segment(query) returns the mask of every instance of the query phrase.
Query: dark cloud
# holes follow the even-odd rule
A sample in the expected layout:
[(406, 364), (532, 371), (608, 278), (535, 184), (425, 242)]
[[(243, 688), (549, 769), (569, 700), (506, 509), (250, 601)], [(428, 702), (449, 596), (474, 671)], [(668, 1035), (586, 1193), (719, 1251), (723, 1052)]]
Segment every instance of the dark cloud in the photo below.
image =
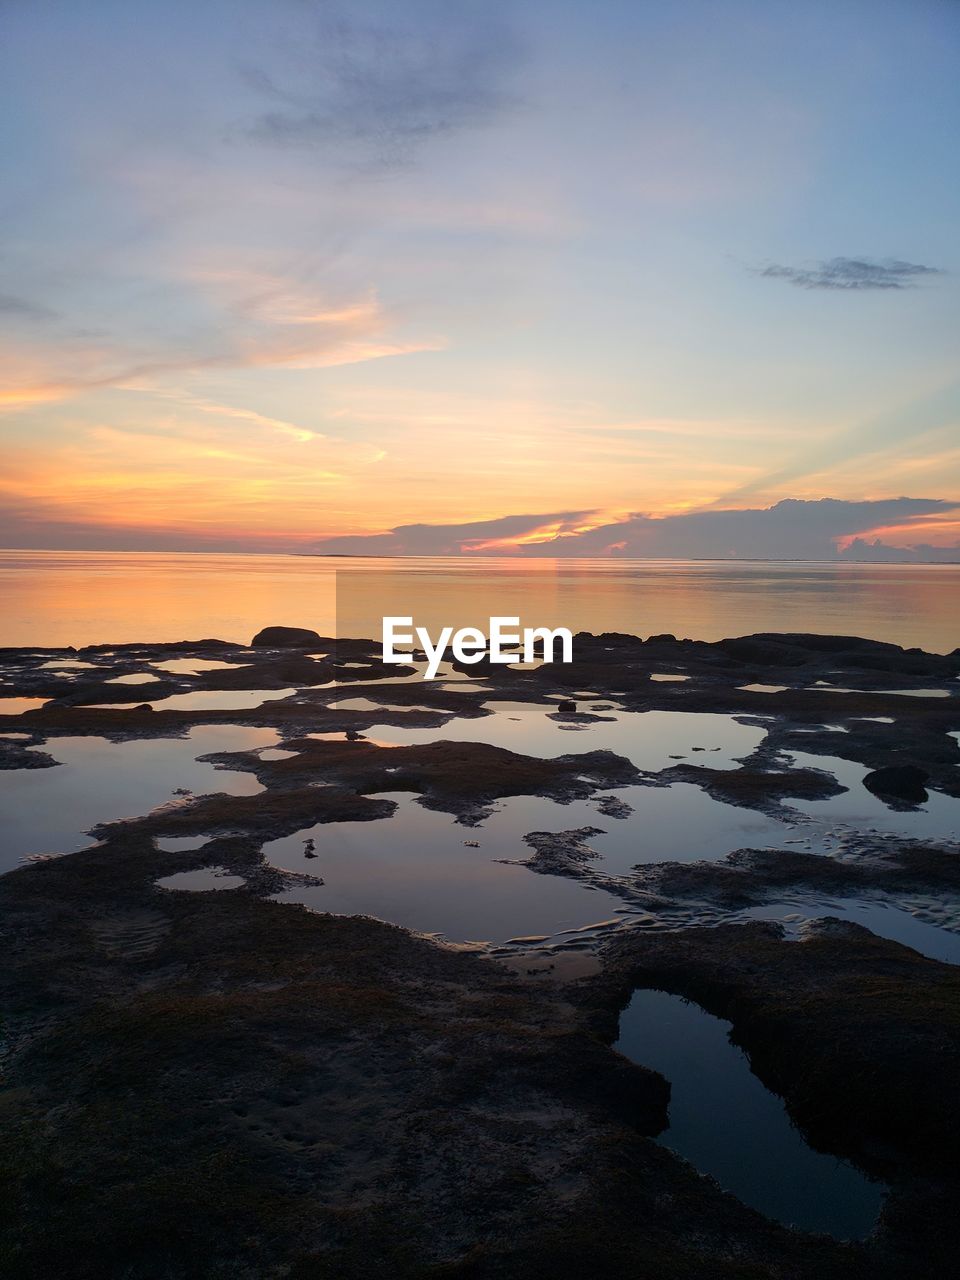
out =
[(800, 288), (842, 291), (885, 290), (902, 290), (916, 287), (918, 277), (944, 273), (938, 268), (892, 259), (880, 261), (862, 258), (837, 257), (804, 267), (794, 267), (773, 263), (757, 269), (757, 274), (767, 278), (782, 279)]
[(453, 6), (433, 0), (423, 0), (400, 7), (352, 6), (348, 17), (325, 5), (315, 10), (296, 48), (288, 46), (243, 73), (248, 83), (267, 100), (267, 109), (245, 130), (250, 139), (275, 145), (310, 148), (346, 145), (360, 150), (371, 162), (388, 165), (405, 163), (427, 139), (478, 124), (503, 109), (512, 100), (504, 85), (508, 74), (520, 58), (519, 42), (507, 23), (497, 16), (498, 6), (467, 3)]
[(458, 555), (476, 551), (491, 539), (518, 538), (546, 528), (569, 530), (590, 516), (590, 512), (576, 511), (528, 515), (514, 515), (487, 520), (450, 525), (417, 524), (400, 526), (386, 533), (373, 535), (349, 535), (325, 539), (313, 549), (319, 554), (342, 555)]
[[(463, 555), (478, 552), (490, 538), (515, 539), (541, 531), (560, 532), (548, 541), (519, 544), (513, 553), (530, 557), (569, 557), (612, 556), (656, 558), (823, 560), (837, 559), (837, 542), (886, 526), (904, 525), (930, 516), (960, 515), (960, 502), (905, 497), (896, 499), (856, 502), (831, 499), (812, 501), (786, 499), (769, 508), (714, 510), (657, 518), (642, 514), (575, 532), (590, 519), (590, 511), (517, 516), (461, 525), (404, 525), (384, 534), (325, 539), (312, 549), (321, 554), (392, 555)], [(917, 542), (924, 534), (923, 523), (917, 523)]]
[(960, 564), (960, 543), (956, 543), (951, 546), (934, 546), (922, 543), (909, 547), (899, 547), (890, 545), (879, 539), (869, 540), (857, 538), (840, 553), (840, 559), (856, 562), (893, 563), (945, 563)]
[(20, 320), (30, 320), (45, 321), (55, 318), (54, 313), (47, 307), (34, 303), (15, 295), (0, 293), (0, 317), (8, 316)]

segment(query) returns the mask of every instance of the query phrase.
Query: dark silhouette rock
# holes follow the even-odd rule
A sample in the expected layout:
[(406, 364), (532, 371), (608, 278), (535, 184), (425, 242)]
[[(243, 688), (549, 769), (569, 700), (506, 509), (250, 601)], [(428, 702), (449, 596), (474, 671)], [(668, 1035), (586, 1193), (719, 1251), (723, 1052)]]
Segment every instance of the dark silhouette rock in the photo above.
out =
[(930, 775), (919, 767), (911, 765), (882, 767), (869, 773), (863, 778), (863, 785), (871, 792), (887, 802), (894, 801), (909, 805), (923, 804), (929, 797), (925, 785)]
[(739, 661), (764, 666), (790, 667), (802, 665), (809, 660), (809, 654), (795, 646), (790, 645), (758, 635), (720, 640), (717, 645), (725, 654)]
[(251, 642), (251, 647), (276, 648), (307, 648), (321, 643), (321, 637), (315, 631), (303, 628), (279, 626), (271, 626), (263, 629), (255, 635)]
[(558, 703), (558, 711), (564, 713), (575, 714), (577, 710), (577, 705), (575, 701), (564, 700)]

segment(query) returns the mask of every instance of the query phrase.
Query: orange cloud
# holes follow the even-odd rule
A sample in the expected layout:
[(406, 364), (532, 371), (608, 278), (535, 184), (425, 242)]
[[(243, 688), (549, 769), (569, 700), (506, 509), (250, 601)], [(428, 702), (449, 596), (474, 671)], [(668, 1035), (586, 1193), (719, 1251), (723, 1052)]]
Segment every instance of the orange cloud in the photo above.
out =
[(250, 368), (324, 369), (443, 348), (440, 338), (400, 340), (387, 334), (393, 322), (372, 293), (359, 301), (325, 308), (318, 307), (316, 299), (282, 291), (277, 281), (255, 298), (231, 302), (206, 350), (193, 348), (143, 358), (136, 349), (119, 338), (99, 345), (47, 338), (10, 354), (0, 366), (0, 410), (58, 401), (103, 389), (156, 387), (198, 372)]
[(573, 538), (623, 518), (624, 512), (597, 511), (590, 518), (572, 523), (562, 520), (550, 521), (517, 535), (485, 539), (473, 539), (464, 541), (462, 550), (473, 553), (484, 553), (507, 554), (529, 546), (542, 545), (568, 538)]

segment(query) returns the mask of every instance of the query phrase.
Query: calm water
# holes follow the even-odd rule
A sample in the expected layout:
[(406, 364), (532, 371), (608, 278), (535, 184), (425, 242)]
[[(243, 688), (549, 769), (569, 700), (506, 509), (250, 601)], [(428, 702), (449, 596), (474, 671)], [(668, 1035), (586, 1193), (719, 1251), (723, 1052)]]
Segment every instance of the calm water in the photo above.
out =
[[(457, 825), (451, 815), (424, 809), (411, 793), (383, 793), (399, 805), (394, 816), (383, 821), (322, 823), (264, 845), (264, 855), (273, 865), (322, 877), (322, 887), (296, 886), (280, 896), (282, 900), (299, 902), (320, 911), (372, 915), (420, 932), (441, 934), (454, 941), (504, 941), (517, 936), (558, 934), (566, 929), (581, 928), (612, 917), (624, 905), (618, 897), (562, 876), (544, 875), (498, 860), (526, 858), (531, 852), (522, 837), (544, 819), (562, 825), (566, 815), (561, 805), (533, 797), (513, 797), (478, 829)], [(304, 856), (305, 840), (314, 840), (316, 857), (308, 860)]]
[(521, 616), (527, 625), (563, 625), (575, 630), (621, 630), (645, 635), (664, 631), (706, 640), (766, 630), (850, 633), (945, 653), (960, 644), (960, 566), (812, 564), (775, 562), (468, 559), (352, 560), (272, 555), (0, 551), (0, 645), (56, 646), (211, 637), (246, 643), (264, 624), (308, 625), (323, 634), (370, 635), (370, 620), (389, 613), (412, 614), (421, 625), (464, 624), (496, 614)]
[[(760, 745), (767, 733), (764, 729), (738, 722), (728, 715), (708, 713), (652, 711), (644, 712), (596, 711), (602, 719), (586, 723), (552, 718), (553, 707), (492, 699), (482, 705), (493, 714), (483, 718), (452, 716), (441, 729), (379, 725), (373, 726), (369, 734), (382, 744), (419, 745), (437, 741), (482, 742), (518, 753), (547, 758), (606, 749), (628, 758), (638, 769), (656, 771), (666, 769), (680, 759), (707, 764), (711, 769), (728, 770), (739, 767), (739, 757), (747, 756)], [(375, 710), (384, 704), (368, 699), (369, 707), (359, 708)], [(356, 700), (340, 701), (334, 705), (343, 709)]]
[[(322, 634), (377, 636), (384, 613), (412, 614), (422, 626), (481, 624), (492, 614), (520, 614), (525, 624), (696, 636), (707, 640), (759, 630), (843, 631), (946, 652), (959, 642), (960, 567), (633, 562), (341, 561), (274, 556), (29, 553), (0, 553), (0, 644), (40, 646), (213, 637), (243, 642), (268, 623), (311, 626)], [(457, 941), (549, 938), (576, 947), (580, 931), (640, 918), (603, 877), (627, 875), (637, 863), (716, 858), (744, 846), (837, 851), (849, 829), (944, 837), (960, 831), (960, 802), (935, 792), (917, 813), (895, 813), (862, 787), (863, 768), (838, 759), (795, 754), (795, 763), (829, 769), (851, 790), (828, 801), (792, 802), (796, 813), (784, 821), (719, 802), (692, 785), (618, 788), (614, 794), (631, 808), (620, 818), (601, 813), (594, 798), (565, 804), (529, 795), (502, 800), (479, 826), (468, 828), (423, 807), (411, 793), (389, 793), (398, 810), (382, 821), (320, 824), (264, 845), (269, 863), (322, 877), (322, 885), (295, 885), (279, 897), (322, 911), (369, 914)], [(672, 1081), (671, 1127), (661, 1139), (745, 1201), (775, 1219), (848, 1238), (866, 1235), (876, 1218), (883, 1190), (845, 1163), (811, 1150), (728, 1036), (728, 1026), (696, 1007), (659, 992), (637, 992), (623, 1016), (619, 1049)], [(221, 725), (197, 727), (183, 738), (113, 743), (97, 738), (54, 738), (45, 746), (60, 767), (0, 774), (0, 872), (32, 855), (77, 850), (94, 824), (182, 800), (183, 791), (255, 794), (261, 787), (252, 774), (216, 768), (196, 757), (212, 751), (258, 749), (269, 759), (283, 756), (276, 731)], [(654, 772), (683, 759), (728, 770), (760, 744), (765, 729), (720, 715), (622, 711), (612, 699), (594, 722), (563, 721), (549, 700), (537, 706), (493, 699), (487, 718), (452, 717), (442, 729), (374, 725), (367, 736), (388, 745), (447, 740), (483, 741), (544, 757), (608, 747)], [(783, 920), (789, 938), (817, 915), (840, 915), (943, 960), (960, 961), (960, 938), (926, 920), (878, 900), (813, 901), (797, 896), (738, 914)], [(536, 873), (517, 863), (531, 854), (527, 832), (599, 828), (589, 839), (599, 883)], [(194, 692), (154, 700), (158, 706), (230, 708), (291, 696), (286, 689)], [(241, 891), (244, 881), (218, 864), (162, 877), (162, 887), (183, 891)], [(337, 705), (366, 711), (392, 705), (382, 682)], [(172, 673), (219, 668), (225, 663), (190, 658), (157, 665)], [(204, 836), (158, 839), (160, 851), (203, 847)], [(442, 677), (463, 687), (463, 676), (444, 665)], [(585, 710), (597, 697), (580, 692)], [(466, 686), (484, 700), (482, 683)]]
[(787, 939), (798, 939), (810, 921), (832, 917), (860, 925), (876, 935), (902, 944), (931, 959), (950, 964), (960, 964), (960, 935), (919, 919), (907, 910), (878, 898), (846, 899), (814, 898), (800, 894), (791, 899), (750, 908), (741, 913), (741, 918), (774, 921), (783, 925)]
[(671, 1082), (670, 1127), (659, 1140), (767, 1216), (809, 1231), (826, 1232), (842, 1238), (857, 1239), (869, 1234), (879, 1213), (884, 1187), (868, 1180), (848, 1163), (811, 1149), (792, 1124), (780, 1099), (766, 1089), (751, 1071), (746, 1054), (729, 1040), (730, 1025), (677, 996), (659, 991), (637, 990), (621, 1018), (618, 1050), (636, 1062), (659, 1071)]
[(198, 794), (224, 792), (237, 795), (253, 795), (263, 789), (252, 774), (220, 769), (196, 758), (207, 753), (250, 750), (274, 745), (278, 739), (275, 730), (226, 725), (197, 726), (183, 737), (117, 742), (94, 737), (50, 738), (41, 749), (58, 761), (56, 768), (0, 771), (0, 873), (12, 869), (24, 858), (36, 855), (73, 852), (92, 843), (86, 833), (98, 823), (145, 814), (155, 807), (176, 800), (183, 789)]

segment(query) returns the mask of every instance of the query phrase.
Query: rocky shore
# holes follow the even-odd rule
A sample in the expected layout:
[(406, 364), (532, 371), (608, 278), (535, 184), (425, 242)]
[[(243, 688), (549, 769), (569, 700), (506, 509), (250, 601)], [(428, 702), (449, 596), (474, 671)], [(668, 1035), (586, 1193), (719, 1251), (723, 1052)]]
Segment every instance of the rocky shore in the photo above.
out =
[[(844, 789), (827, 764), (796, 764), (793, 753), (851, 762), (867, 770), (863, 786), (893, 812), (914, 811), (930, 793), (960, 798), (960, 650), (944, 657), (848, 637), (762, 635), (708, 644), (665, 637), (576, 636), (571, 666), (461, 668), (462, 682), (422, 683), (415, 668), (382, 667), (374, 643), (270, 630), (248, 647), (217, 641), (0, 652), (0, 768), (58, 769), (53, 739), (95, 737), (117, 742), (180, 737), (199, 723), (275, 728), (281, 751), (217, 753), (211, 763), (258, 779), (258, 793), (186, 795), (148, 813), (94, 827), (95, 846), (18, 867), (0, 878), (0, 1274), (11, 1280), (50, 1276), (92, 1280), (455, 1278), (606, 1276), (650, 1280), (908, 1280), (952, 1274), (957, 1245), (960, 1030), (960, 971), (837, 919), (817, 922), (793, 940), (776, 923), (724, 923), (724, 914), (798, 890), (931, 897), (946, 913), (960, 912), (959, 852), (941, 842), (856, 837), (836, 857), (795, 850), (742, 849), (719, 861), (650, 861), (613, 877), (590, 847), (601, 822), (628, 818), (618, 788), (683, 783), (751, 812), (782, 817), (794, 799), (828, 798)], [(613, 893), (630, 909), (619, 928), (576, 944), (591, 964), (565, 968), (526, 940), (496, 949), (437, 942), (371, 918), (324, 915), (269, 899), (310, 874), (271, 865), (263, 844), (321, 822), (377, 822), (395, 811), (392, 791), (416, 791), (426, 807), (457, 819), (466, 837), (504, 796), (593, 802), (599, 826), (529, 834), (515, 856), (541, 875), (561, 875)], [(810, 1235), (764, 1219), (654, 1140), (668, 1124), (669, 1082), (613, 1051), (620, 1011), (641, 985), (679, 993), (729, 1021), (753, 1068), (815, 1148), (841, 1156), (891, 1188), (876, 1232), (861, 1244)], [(579, 751), (578, 724), (602, 725), (606, 710), (716, 712), (765, 729), (761, 745), (731, 768), (713, 768), (706, 753), (653, 773), (606, 749)], [(569, 730), (570, 750), (548, 759), (482, 743), (443, 740), (451, 716), (483, 721), (501, 699), (530, 704)], [(293, 691), (240, 709), (164, 708), (161, 700), (187, 692)], [(243, 881), (219, 893), (173, 893), (157, 880), (214, 864)], [(365, 735), (376, 724), (435, 730), (431, 743), (386, 746)], [(3, 715), (4, 697), (45, 699), (37, 708)], [(156, 841), (195, 835), (195, 847), (161, 850)]]

